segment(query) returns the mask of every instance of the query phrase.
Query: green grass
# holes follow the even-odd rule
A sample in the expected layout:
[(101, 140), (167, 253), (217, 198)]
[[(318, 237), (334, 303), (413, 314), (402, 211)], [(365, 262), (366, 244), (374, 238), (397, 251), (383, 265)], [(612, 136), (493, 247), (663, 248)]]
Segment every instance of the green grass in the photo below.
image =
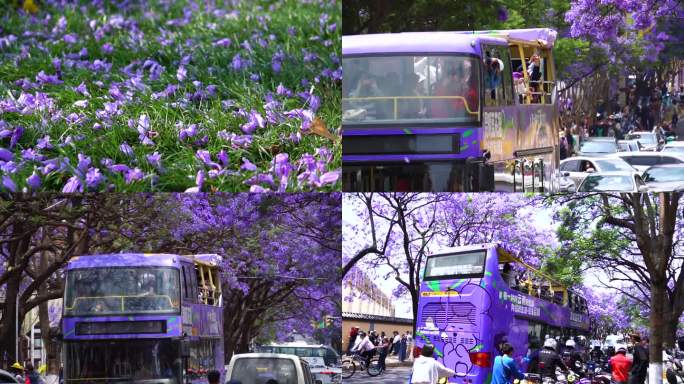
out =
[[(240, 128), (246, 121), (222, 106), (221, 100), (233, 100), (237, 106), (247, 111), (255, 110), (265, 117), (264, 100), (281, 83), (296, 93), (310, 90), (311, 85), (301, 86), (302, 79), (309, 79), (322, 103), (317, 115), (336, 133), (340, 124), (340, 82), (321, 76), (319, 84), (313, 81), (325, 68), (336, 70), (340, 65), (332, 62), (331, 54), (340, 54), (341, 40), (338, 31), (321, 33), (320, 15), (329, 14), (328, 24), (339, 21), (342, 3), (262, 2), (246, 1), (235, 7), (226, 6), (226, 15), (215, 15), (200, 2), (189, 23), (183, 26), (169, 26), (166, 21), (183, 17), (183, 9), (194, 4), (184, 1), (173, 2), (167, 11), (163, 4), (153, 1), (138, 7), (118, 9), (110, 5), (101, 10), (90, 7), (55, 9), (43, 5), (36, 16), (38, 22), (31, 22), (32, 17), (10, 9), (1, 21), (4, 30), (0, 37), (14, 34), (19, 40), (0, 50), (0, 99), (18, 98), (21, 90), (14, 81), (25, 78), (33, 82), (41, 70), (49, 74), (56, 73), (51, 61), (87, 48), (89, 63), (99, 58), (113, 64), (110, 73), (62, 67), (62, 85), (44, 85), (27, 93), (44, 92), (55, 101), (55, 110), (27, 115), (11, 112), (0, 115), (10, 128), (21, 124), (26, 130), (13, 151), (20, 167), (16, 172), (0, 171), (13, 179), (20, 189), (25, 186), (25, 179), (42, 166), (39, 161), (21, 161), (18, 153), (23, 149), (34, 148), (39, 138), (49, 134), (54, 149), (39, 151), (48, 158), (66, 157), (72, 165), (65, 170), (42, 176), (41, 190), (61, 190), (74, 171), (79, 153), (89, 156), (108, 179), (96, 189), (112, 188), (119, 191), (182, 191), (195, 185), (195, 174), (206, 167), (194, 156), (198, 149), (207, 149), (218, 163), (215, 155), (222, 150), (227, 151), (231, 162), (225, 169), (234, 173), (206, 180), (203, 190), (242, 191), (250, 189), (243, 181), (257, 173), (267, 173), (275, 154), (286, 153), (294, 164), (305, 154), (314, 154), (318, 148), (325, 147), (333, 153), (332, 160), (324, 165), (324, 171), (335, 171), (341, 168), (341, 144), (313, 135), (304, 135), (298, 144), (282, 138), (300, 132), (301, 121), (295, 119), (256, 130), (250, 148), (233, 148), (216, 134), (223, 130), (242, 135)], [(150, 81), (147, 69), (143, 78), (147, 90), (134, 92), (132, 100), (119, 108), (124, 112), (106, 129), (92, 130), (96, 111), (112, 100), (108, 93), (110, 84), (125, 82), (129, 77), (120, 70), (138, 59), (141, 65), (147, 59), (153, 59), (166, 68), (158, 80)], [(131, 36), (129, 29), (113, 30), (97, 41), (88, 23), (94, 19), (98, 28), (117, 14), (136, 22), (139, 33)], [(144, 180), (126, 184), (122, 175), (108, 171), (100, 162), (104, 158), (144, 170)], [(137, 130), (128, 127), (129, 118), (137, 122), (141, 114), (149, 115), (150, 130), (158, 132), (154, 146), (146, 146), (139, 143)], [(217, 96), (182, 106), (178, 104), (187, 92), (195, 92), (194, 80), (217, 86)], [(178, 140), (177, 121), (200, 126), (196, 139), (208, 135), (208, 143), (200, 148)], [(67, 22), (66, 33), (78, 34), (78, 42), (70, 47), (57, 35), (57, 40), (48, 35), (63, 12)], [(340, 182), (318, 188), (296, 182), (296, 172), (290, 178), (288, 190), (337, 190)], [(88, 86), (90, 105), (84, 109), (74, 107), (73, 102), (87, 98), (71, 89), (83, 82)], [(248, 71), (234, 71), (230, 64), (237, 52), (254, 63)], [(176, 73), (180, 59), (189, 53), (193, 57), (187, 67), (187, 79), (179, 84)], [(164, 90), (169, 84), (178, 84), (178, 91), (171, 98), (154, 100), (151, 93)], [(284, 110), (307, 107), (299, 97), (276, 97), (284, 103)], [(89, 121), (82, 126), (68, 125), (63, 118), (74, 112), (84, 114)], [(271, 69), (271, 56), (280, 49), (286, 54), (280, 74)], [(156, 151), (162, 155), (163, 173), (147, 163), (145, 156)], [(258, 172), (239, 172), (243, 157), (258, 165)], [(124, 141), (134, 147), (135, 158), (127, 158), (118, 148)], [(305, 64), (303, 57), (303, 49), (317, 54), (319, 59)], [(212, 46), (213, 41), (230, 38), (233, 42), (228, 48)], [(106, 55), (101, 48), (105, 42), (114, 45), (114, 52)], [(164, 45), (158, 42), (163, 30), (172, 43)], [(267, 47), (259, 46), (257, 35), (270, 40)], [(251, 55), (239, 45), (245, 40), (252, 46)], [(21, 36), (28, 31), (42, 33), (36, 38)], [(47, 14), (53, 15), (47, 27), (41, 24)], [(295, 37), (288, 34), (288, 26), (296, 29)], [(258, 74), (260, 81), (250, 80), (250, 74)], [(10, 138), (4, 138), (1, 144), (7, 148)], [(103, 89), (96, 86), (95, 81), (103, 81)], [(263, 27), (258, 18), (269, 19)], [(62, 144), (69, 135), (72, 139), (69, 144)], [(62, 118), (53, 118), (60, 110)], [(21, 60), (22, 46), (26, 53)]]

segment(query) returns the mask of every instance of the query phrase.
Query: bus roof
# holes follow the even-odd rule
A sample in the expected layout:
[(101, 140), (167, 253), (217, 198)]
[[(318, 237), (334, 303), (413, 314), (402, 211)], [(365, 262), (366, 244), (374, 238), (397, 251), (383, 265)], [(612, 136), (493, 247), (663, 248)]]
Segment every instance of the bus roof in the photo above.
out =
[(408, 32), (404, 33), (355, 35), (343, 36), (343, 55), (356, 55), (386, 53), (458, 53), (479, 55), (479, 43), (483, 40), (492, 43), (505, 43), (505, 40), (492, 36), (475, 36), (454, 32)]
[(78, 256), (71, 259), (67, 265), (66, 270), (86, 268), (109, 267), (155, 267), (176, 266), (181, 260), (216, 267), (221, 256), (214, 254), (188, 255), (182, 256), (171, 254), (133, 253), (120, 253), (118, 254), (108, 254), (88, 255)]
[(487, 249), (497, 247), (503, 247), (498, 243), (482, 243), (480, 244), (468, 245), (452, 247), (448, 247), (438, 248), (438, 251), (430, 254), (432, 255), (436, 255), (455, 252), (464, 252), (478, 250)]
[(358, 55), (380, 53), (441, 53), (445, 52), (474, 54), (479, 56), (479, 43), (509, 43), (516, 42), (543, 46), (549, 48), (553, 47), (557, 34), (555, 30), (547, 28), (530, 28), (524, 29), (473, 31), (412, 32), (398, 33), (355, 35), (343, 36), (343, 55)]
[(518, 42), (530, 44), (538, 44), (544, 47), (551, 48), (554, 44), (558, 33), (554, 30), (549, 28), (529, 28), (527, 29), (495, 30), (477, 31), (460, 31), (459, 34), (500, 37), (510, 42)]

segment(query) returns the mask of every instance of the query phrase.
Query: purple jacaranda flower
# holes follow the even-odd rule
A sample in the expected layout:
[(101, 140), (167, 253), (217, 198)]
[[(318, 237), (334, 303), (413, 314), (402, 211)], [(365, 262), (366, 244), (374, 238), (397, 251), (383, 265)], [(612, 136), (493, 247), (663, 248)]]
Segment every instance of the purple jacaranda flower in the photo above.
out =
[(124, 164), (114, 164), (112, 165), (108, 165), (108, 169), (113, 172), (117, 173), (128, 172), (130, 169), (131, 168)]
[(264, 188), (258, 185), (252, 185), (250, 188), (250, 193), (261, 193), (270, 192), (271, 190), (267, 188)]
[(76, 87), (74, 87), (74, 89), (75, 91), (85, 96), (90, 97), (90, 93), (89, 93), (87, 88), (84, 82), (83, 82)]
[(184, 66), (180, 66), (177, 71), (176, 76), (176, 77), (180, 83), (181, 82), (184, 81), (187, 75), (187, 71)]
[(258, 128), (265, 128), (265, 123), (263, 117), (256, 111), (252, 110), (249, 115), (249, 119), (248, 122), (242, 125), (241, 128), (244, 133), (249, 134), (253, 133)]
[(61, 69), (62, 64), (62, 60), (58, 58), (54, 58), (53, 60), (52, 58), (52, 64), (55, 69), (55, 71), (60, 72), (62, 68)]
[(275, 186), (275, 182), (273, 176), (269, 174), (258, 174), (248, 179), (243, 182), (247, 185), (269, 184), (272, 188), (273, 187)]
[(242, 159), (243, 163), (240, 168), (242, 170), (251, 171), (255, 171), (257, 170), (257, 166), (249, 161), (249, 160), (243, 157)]
[(18, 142), (22, 136), (25, 129), (21, 126), (17, 126), (14, 130), (11, 135), (10, 142), (10, 149), (15, 147)]
[(142, 179), (144, 175), (143, 176), (143, 172), (140, 169), (136, 167), (136, 168), (128, 170), (125, 174), (125, 180), (126, 184), (129, 184), (135, 181), (138, 181)]
[(102, 124), (98, 122), (97, 122), (93, 124), (93, 130), (98, 130), (102, 129)]
[(221, 150), (217, 155), (217, 157), (223, 166), (224, 167), (228, 167), (229, 163), (229, 158), (225, 150)]
[(107, 54), (111, 54), (113, 52), (113, 48), (112, 44), (108, 43), (104, 43), (101, 48), (103, 53)]
[(78, 163), (77, 168), (81, 173), (85, 173), (87, 171), (91, 164), (91, 158), (87, 156), (80, 153), (77, 155), (78, 159)]
[(34, 171), (31, 176), (30, 176), (26, 179), (26, 183), (30, 188), (32, 190), (36, 190), (40, 187), (41, 183), (41, 179), (39, 175)]
[(63, 36), (63, 38), (64, 42), (70, 45), (76, 43), (77, 41), (77, 37), (79, 37), (75, 34), (67, 34)]
[(211, 84), (206, 86), (206, 92), (209, 97), (213, 97), (216, 95), (216, 91), (217, 87), (216, 85)]
[(109, 95), (116, 100), (123, 100), (125, 99), (125, 95), (121, 92), (118, 86), (114, 85), (112, 85), (109, 90)]
[(234, 70), (237, 71), (241, 70), (243, 67), (243, 62), (239, 53), (238, 53), (233, 57), (231, 65)]
[(231, 39), (227, 38), (223, 38), (223, 39), (218, 40), (213, 43), (213, 46), (229, 47), (231, 44)]
[(79, 177), (75, 176), (72, 176), (67, 182), (64, 186), (62, 190), (62, 193), (70, 193), (83, 192), (83, 187)]
[(161, 165), (161, 156), (158, 152), (154, 152), (154, 153), (146, 155), (146, 160), (147, 158), (148, 163), (157, 169), (161, 170), (162, 166)]
[(41, 70), (37, 76), (36, 74), (36, 81), (42, 85), (56, 85), (63, 84), (63, 81), (59, 79), (56, 75), (48, 75), (43, 71)]
[(200, 192), (202, 188), (205, 180), (205, 174), (204, 170), (201, 170), (197, 172), (197, 173), (195, 181), (196, 186)]
[(286, 176), (284, 177), (288, 177), (293, 168), (289, 161), (289, 155), (286, 153), (278, 153), (273, 160), (273, 168), (274, 174), (278, 177)]
[(0, 147), (0, 161), (11, 161), (13, 158), (13, 153), (10, 151), (4, 148)]
[(320, 181), (321, 185), (332, 184), (336, 183), (338, 180), (340, 176), (340, 172), (341, 171), (337, 170), (336, 171), (332, 171), (324, 173), (320, 178)]
[(120, 146), (119, 148), (121, 152), (125, 155), (129, 157), (133, 157), (134, 156), (134, 152), (132, 147), (126, 142), (123, 142)]
[(21, 157), (23, 160), (30, 161), (41, 161), (43, 157), (39, 155), (38, 154), (33, 148), (26, 148), (28, 149), (23, 149), (21, 152)]
[(16, 192), (17, 188), (16, 184), (12, 179), (11, 177), (7, 175), (3, 175), (3, 187), (8, 190), (12, 192)]
[(221, 169), (220, 165), (215, 162), (212, 161), (210, 152), (205, 150), (198, 150), (196, 153), (196, 157), (200, 160), (207, 166), (214, 168)]
[(37, 143), (36, 148), (41, 149), (52, 149), (53, 147), (51, 143), (50, 142), (50, 137), (51, 136), (47, 135), (43, 137), (39, 139), (38, 139)]
[(195, 124), (190, 124), (187, 128), (183, 128), (183, 124), (179, 122), (176, 126), (181, 128), (179, 133), (179, 137), (180, 141), (184, 141), (188, 138), (193, 137), (197, 134), (197, 125)]
[(88, 100), (79, 100), (73, 103), (74, 107), (81, 108), (87, 108), (89, 104)]
[(250, 80), (254, 82), (258, 82), (261, 78), (259, 74), (253, 73), (250, 76)]
[(12, 161), (7, 161), (9, 162), (0, 163), (0, 169), (3, 173), (10, 174), (16, 173), (18, 169), (17, 164), (16, 162)]
[(276, 89), (276, 94), (278, 95), (285, 96), (289, 97), (292, 96), (292, 92), (280, 83)]
[(97, 188), (99, 184), (103, 181), (104, 177), (98, 168), (92, 167), (87, 170), (85, 177), (86, 183), (87, 188), (91, 190)]

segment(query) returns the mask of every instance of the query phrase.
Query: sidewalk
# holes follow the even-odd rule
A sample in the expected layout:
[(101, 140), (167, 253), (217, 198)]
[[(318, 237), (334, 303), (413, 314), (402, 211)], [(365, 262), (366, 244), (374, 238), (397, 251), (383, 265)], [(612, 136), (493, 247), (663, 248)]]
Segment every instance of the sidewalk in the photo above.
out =
[(389, 355), (391, 356), (387, 356), (385, 363), (388, 368), (390, 367), (394, 367), (405, 366), (409, 367), (413, 365), (413, 358), (414, 357), (410, 356), (403, 362), (399, 361), (398, 357), (394, 355)]

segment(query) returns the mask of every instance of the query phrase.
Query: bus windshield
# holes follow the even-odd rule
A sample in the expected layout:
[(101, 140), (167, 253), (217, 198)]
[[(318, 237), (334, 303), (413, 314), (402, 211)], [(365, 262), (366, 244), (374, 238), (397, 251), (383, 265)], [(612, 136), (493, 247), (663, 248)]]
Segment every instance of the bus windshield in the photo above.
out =
[(180, 347), (177, 342), (165, 338), (165, 340), (104, 341), (72, 342), (65, 343), (67, 364), (65, 382), (70, 383), (97, 382), (137, 382), (147, 380), (155, 380), (155, 382), (178, 383), (181, 373), (182, 361), (180, 355)]
[(67, 277), (65, 315), (69, 316), (137, 313), (163, 313), (180, 311), (179, 274), (178, 270), (171, 268), (100, 268), (96, 269), (79, 269), (69, 271)]
[(455, 253), (432, 256), (428, 258), (427, 263), (424, 280), (433, 280), (449, 278), (464, 277), (483, 277), (486, 252), (483, 250), (461, 253)]
[(479, 61), (475, 58), (463, 56), (397, 55), (389, 56), (349, 57), (343, 59), (343, 69), (346, 79), (343, 83), (343, 123), (352, 125), (398, 123), (470, 123), (479, 121)]

